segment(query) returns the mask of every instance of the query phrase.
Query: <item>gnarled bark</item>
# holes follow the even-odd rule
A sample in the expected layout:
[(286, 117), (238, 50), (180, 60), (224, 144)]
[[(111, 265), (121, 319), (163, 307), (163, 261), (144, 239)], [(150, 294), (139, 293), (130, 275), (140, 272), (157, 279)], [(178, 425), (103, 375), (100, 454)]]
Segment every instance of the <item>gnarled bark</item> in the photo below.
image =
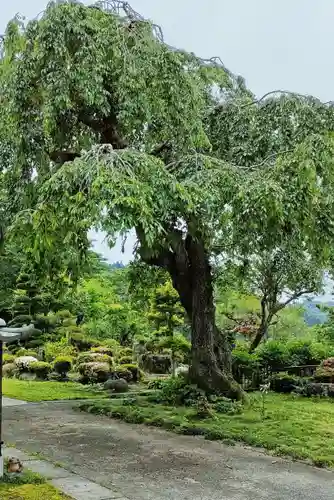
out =
[(192, 345), (189, 375), (191, 381), (207, 392), (218, 392), (234, 399), (243, 399), (243, 392), (239, 385), (234, 381), (232, 374), (231, 352), (227, 339), (219, 330), (216, 325), (211, 269), (208, 256), (201, 241), (189, 236), (185, 239), (179, 238), (178, 243), (173, 245), (173, 249), (169, 251), (163, 251), (156, 257), (152, 258), (142, 257), (149, 264), (165, 268), (170, 274), (174, 287), (178, 291), (181, 303), (185, 309), (191, 324)]

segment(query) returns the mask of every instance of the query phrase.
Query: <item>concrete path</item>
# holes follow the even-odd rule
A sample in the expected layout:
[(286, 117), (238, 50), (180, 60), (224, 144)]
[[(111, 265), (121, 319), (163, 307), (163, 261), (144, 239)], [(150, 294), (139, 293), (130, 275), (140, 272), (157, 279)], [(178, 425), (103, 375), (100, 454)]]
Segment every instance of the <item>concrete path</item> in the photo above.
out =
[[(44, 458), (60, 465), (65, 470), (94, 482), (111, 491), (112, 495), (104, 498), (121, 498), (131, 500), (253, 500), (328, 500), (334, 497), (334, 473), (305, 465), (267, 456), (259, 452), (241, 447), (227, 447), (217, 442), (211, 442), (195, 437), (180, 436), (157, 429), (127, 424), (96, 416), (78, 412), (72, 408), (73, 403), (42, 403), (4, 407), (4, 438), (6, 443), (31, 453), (40, 453), (38, 460)], [(87, 496), (81, 496), (81, 500), (88, 500), (93, 497), (86, 491)], [(53, 484), (59, 486), (63, 477)]]

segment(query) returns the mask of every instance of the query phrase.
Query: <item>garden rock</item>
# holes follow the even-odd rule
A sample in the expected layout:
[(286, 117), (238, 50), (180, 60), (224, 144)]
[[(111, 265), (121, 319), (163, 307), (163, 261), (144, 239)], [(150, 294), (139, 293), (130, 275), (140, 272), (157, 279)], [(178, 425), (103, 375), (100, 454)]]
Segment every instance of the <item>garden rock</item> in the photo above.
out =
[(128, 385), (127, 381), (121, 378), (119, 379), (110, 379), (106, 381), (104, 385), (104, 389), (110, 391), (119, 393), (123, 393), (128, 391)]
[(15, 364), (19, 370), (27, 370), (29, 369), (29, 365), (32, 363), (38, 362), (38, 359), (32, 356), (21, 356), (15, 359)]

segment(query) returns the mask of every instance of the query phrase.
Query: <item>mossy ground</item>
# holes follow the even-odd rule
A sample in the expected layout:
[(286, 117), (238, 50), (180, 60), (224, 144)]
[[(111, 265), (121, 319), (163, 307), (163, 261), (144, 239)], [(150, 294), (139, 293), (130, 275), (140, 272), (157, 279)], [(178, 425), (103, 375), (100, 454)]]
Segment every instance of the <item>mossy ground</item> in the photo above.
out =
[(229, 443), (237, 441), (271, 450), (277, 455), (290, 456), (296, 459), (306, 459), (319, 466), (327, 466), (334, 467), (334, 404), (331, 400), (323, 399), (311, 399), (270, 393), (265, 396), (264, 408), (261, 394), (253, 394), (247, 406), (241, 414), (229, 415), (215, 413), (213, 417), (202, 419), (197, 418), (193, 408), (181, 407), (175, 408), (149, 402), (145, 397), (138, 398), (134, 401), (108, 400), (82, 404), (81, 409), (90, 413), (103, 414), (129, 422), (162, 427), (183, 434), (203, 435), (207, 439), (222, 440)]

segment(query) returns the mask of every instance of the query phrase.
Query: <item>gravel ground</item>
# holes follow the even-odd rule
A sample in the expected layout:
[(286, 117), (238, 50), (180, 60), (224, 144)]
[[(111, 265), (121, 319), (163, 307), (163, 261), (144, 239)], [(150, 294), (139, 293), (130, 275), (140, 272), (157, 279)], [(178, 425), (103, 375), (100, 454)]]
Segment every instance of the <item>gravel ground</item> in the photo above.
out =
[(239, 446), (231, 447), (194, 437), (180, 436), (157, 429), (127, 424), (109, 419), (79, 412), (73, 408), (73, 402), (53, 402), (4, 407), (4, 439), (7, 444), (29, 452), (39, 453), (45, 458), (69, 470), (109, 488), (116, 487), (126, 497), (132, 500), (169, 500), (173, 499), (196, 500), (278, 500), (329, 500), (334, 497), (334, 473), (309, 466), (271, 457), (257, 451)]

